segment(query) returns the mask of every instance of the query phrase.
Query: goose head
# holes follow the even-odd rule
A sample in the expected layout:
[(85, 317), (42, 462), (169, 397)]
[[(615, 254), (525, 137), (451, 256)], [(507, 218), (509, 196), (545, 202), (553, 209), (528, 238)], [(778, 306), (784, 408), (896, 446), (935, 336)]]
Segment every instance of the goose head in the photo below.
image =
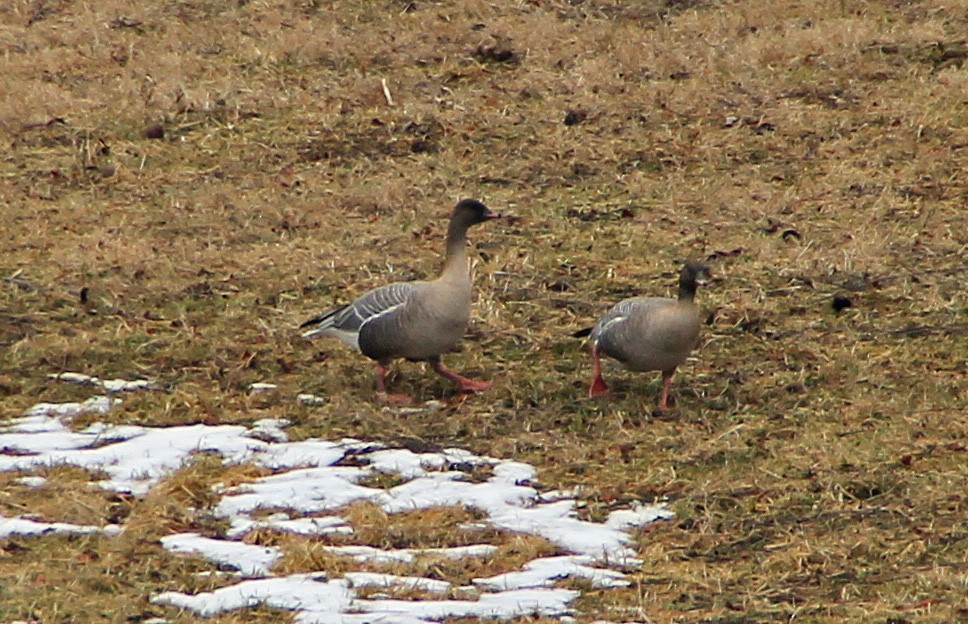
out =
[(680, 274), (680, 284), (685, 283), (693, 283), (699, 286), (706, 286), (711, 279), (711, 272), (709, 266), (702, 262), (697, 260), (687, 260), (684, 264)]
[(481, 202), (475, 199), (463, 199), (457, 203), (451, 216), (451, 223), (462, 229), (487, 221), (500, 218), (502, 215), (491, 210)]
[(705, 286), (711, 279), (711, 273), (709, 268), (705, 263), (695, 260), (687, 260), (684, 264), (680, 274), (679, 283), (679, 299), (685, 301), (691, 301), (694, 297), (698, 286)]

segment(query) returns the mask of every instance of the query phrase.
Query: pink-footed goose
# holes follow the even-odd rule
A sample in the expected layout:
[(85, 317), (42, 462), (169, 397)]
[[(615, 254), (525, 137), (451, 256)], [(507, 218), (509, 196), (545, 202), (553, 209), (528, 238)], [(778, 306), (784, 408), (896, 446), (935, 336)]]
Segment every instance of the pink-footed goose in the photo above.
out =
[(467, 251), (467, 230), (472, 226), (501, 216), (474, 199), (465, 199), (458, 202), (451, 215), (446, 238), (446, 256), (441, 276), (435, 280), (392, 283), (367, 292), (354, 301), (306, 321), (300, 328), (315, 326), (302, 335), (308, 338), (322, 336), (335, 337), (376, 361), (376, 389), (380, 399), (392, 403), (407, 402), (409, 397), (399, 394), (387, 394), (385, 385), (386, 367), (393, 360), (428, 361), (438, 374), (457, 383), (462, 392), (480, 392), (490, 387), (492, 383), (466, 378), (444, 367), (440, 360), (441, 354), (454, 350), (466, 331), (470, 315), (472, 288)]
[(694, 301), (697, 286), (709, 279), (709, 268), (701, 262), (690, 260), (685, 263), (680, 274), (678, 298), (636, 297), (620, 301), (598, 320), (593, 329), (576, 332), (576, 336), (589, 335), (594, 371), (588, 396), (598, 397), (610, 392), (602, 377), (600, 357), (604, 355), (616, 359), (628, 369), (637, 372), (662, 370), (663, 384), (658, 406), (663, 411), (668, 410), (668, 398), (672, 377), (677, 367), (685, 361), (697, 343), (700, 329), (699, 310)]

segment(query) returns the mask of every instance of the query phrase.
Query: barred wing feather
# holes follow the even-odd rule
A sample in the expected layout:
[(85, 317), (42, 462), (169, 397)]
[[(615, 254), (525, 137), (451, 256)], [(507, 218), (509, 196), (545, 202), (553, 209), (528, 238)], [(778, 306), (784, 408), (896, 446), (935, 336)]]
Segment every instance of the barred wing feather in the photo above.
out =
[(601, 316), (592, 330), (590, 336), (590, 342), (597, 343), (602, 336), (607, 333), (610, 328), (623, 321), (629, 316), (637, 304), (636, 298), (632, 298), (623, 300), (616, 304), (602, 316)]
[(405, 305), (411, 298), (415, 290), (414, 283), (394, 283), (369, 291), (352, 303), (341, 306), (306, 322), (301, 327), (316, 326), (304, 333), (303, 337), (312, 338), (318, 336), (334, 336), (350, 345), (358, 348), (358, 334), (364, 325)]

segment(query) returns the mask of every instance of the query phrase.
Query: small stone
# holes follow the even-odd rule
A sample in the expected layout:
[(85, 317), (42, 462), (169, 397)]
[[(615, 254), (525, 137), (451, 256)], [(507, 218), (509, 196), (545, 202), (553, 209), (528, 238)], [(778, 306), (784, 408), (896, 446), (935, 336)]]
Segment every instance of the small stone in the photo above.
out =
[(163, 139), (165, 135), (164, 127), (160, 124), (156, 123), (157, 124), (151, 124), (142, 129), (142, 137), (149, 139)]
[(259, 382), (250, 384), (249, 388), (250, 392), (256, 393), (259, 392), (267, 392), (276, 390), (278, 387), (276, 384)]
[(587, 119), (587, 112), (579, 109), (574, 109), (568, 111), (564, 119), (564, 125), (571, 126), (578, 125)]
[(849, 291), (859, 292), (867, 290), (870, 287), (866, 273), (854, 273), (847, 276), (843, 283), (843, 288)]
[(297, 401), (303, 405), (312, 406), (318, 406), (322, 405), (326, 403), (326, 399), (317, 395), (305, 393), (297, 395)]
[(101, 380), (96, 377), (94, 377), (80, 373), (70, 372), (64, 372), (66, 373), (53, 374), (49, 374), (48, 378), (70, 383), (81, 385), (101, 385)]
[(472, 55), (480, 62), (485, 63), (497, 63), (516, 64), (520, 62), (520, 55), (510, 47), (510, 42), (506, 40), (500, 39), (495, 45), (491, 46), (479, 45)]
[(835, 312), (839, 312), (846, 308), (852, 307), (852, 301), (848, 297), (841, 295), (837, 295), (833, 297), (832, 303), (832, 307)]
[(112, 393), (150, 389), (153, 384), (147, 380), (134, 380), (114, 379), (112, 380), (104, 380), (100, 382), (102, 386), (107, 392)]

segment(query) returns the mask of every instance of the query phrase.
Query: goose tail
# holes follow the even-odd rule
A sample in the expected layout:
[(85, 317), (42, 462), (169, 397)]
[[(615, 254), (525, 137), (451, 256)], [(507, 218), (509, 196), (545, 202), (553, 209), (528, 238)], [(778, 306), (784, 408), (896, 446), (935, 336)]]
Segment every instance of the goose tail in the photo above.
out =
[(347, 304), (314, 317), (306, 321), (299, 326), (299, 329), (304, 329), (308, 327), (313, 327), (312, 329), (302, 333), (302, 337), (311, 338), (322, 335), (327, 334), (327, 330), (331, 329), (334, 324), (335, 317), (348, 306)]

